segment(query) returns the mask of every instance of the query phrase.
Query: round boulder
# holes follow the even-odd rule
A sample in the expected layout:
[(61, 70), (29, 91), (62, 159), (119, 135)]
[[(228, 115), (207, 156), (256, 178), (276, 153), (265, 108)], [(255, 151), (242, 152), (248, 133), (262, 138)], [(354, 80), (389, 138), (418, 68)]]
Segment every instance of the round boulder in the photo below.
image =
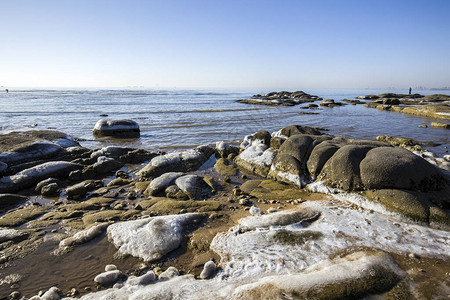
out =
[(332, 157), (325, 163), (319, 177), (322, 180), (328, 185), (342, 189), (347, 191), (362, 190), (364, 186), (363, 186), (360, 175), (360, 163), (365, 157), (368, 151), (373, 148), (369, 146), (355, 145), (345, 145), (336, 151)]
[(389, 188), (425, 191), (438, 190), (445, 188), (446, 180), (442, 173), (435, 167), (422, 158), (405, 149), (389, 147), (378, 147), (369, 151), (366, 156), (361, 162), (360, 166), (361, 178), (362, 182), (367, 189), (389, 189)]
[(129, 120), (115, 120), (101, 119), (94, 125), (93, 132), (94, 136), (98, 137), (102, 137), (106, 136), (110, 137), (127, 138), (138, 138), (140, 135), (140, 130), (139, 126), (135, 121)]

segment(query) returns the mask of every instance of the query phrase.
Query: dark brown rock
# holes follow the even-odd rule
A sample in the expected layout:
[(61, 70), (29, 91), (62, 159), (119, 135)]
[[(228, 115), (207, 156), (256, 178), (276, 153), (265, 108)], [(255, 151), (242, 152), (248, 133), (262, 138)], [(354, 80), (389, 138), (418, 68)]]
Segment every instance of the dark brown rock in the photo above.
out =
[(327, 185), (339, 188), (347, 191), (360, 190), (364, 188), (360, 175), (360, 169), (359, 164), (365, 157), (367, 152), (373, 148), (369, 146), (353, 145), (346, 145), (337, 150), (334, 154), (325, 164), (319, 176), (320, 179), (324, 180)]
[(361, 162), (360, 166), (362, 182), (367, 189), (383, 189), (390, 188), (427, 191), (432, 190), (438, 190), (444, 188), (446, 184), (446, 180), (442, 173), (434, 166), (429, 163), (424, 159), (414, 154), (407, 150), (401, 148), (387, 147), (378, 147), (369, 151), (366, 156)]

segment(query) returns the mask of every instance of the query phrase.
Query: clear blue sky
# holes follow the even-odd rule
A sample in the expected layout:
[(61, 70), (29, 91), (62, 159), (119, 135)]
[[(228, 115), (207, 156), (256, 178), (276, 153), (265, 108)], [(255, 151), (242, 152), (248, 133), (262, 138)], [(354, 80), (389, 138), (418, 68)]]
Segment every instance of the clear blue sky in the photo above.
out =
[(450, 86), (450, 0), (434, 1), (386, 1), (360, 0), (356, 1), (244, 0), (125, 1), (1, 0), (0, 86), (122, 87), (127, 86), (172, 87), (291, 88), (351, 87), (406, 87), (420, 85), (432, 87)]

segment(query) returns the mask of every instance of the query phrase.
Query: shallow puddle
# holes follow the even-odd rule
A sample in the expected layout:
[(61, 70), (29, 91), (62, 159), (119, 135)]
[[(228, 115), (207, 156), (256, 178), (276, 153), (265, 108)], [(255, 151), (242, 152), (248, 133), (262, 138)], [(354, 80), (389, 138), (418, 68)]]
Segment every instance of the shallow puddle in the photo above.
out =
[(82, 294), (92, 291), (96, 291), (97, 289), (93, 280), (95, 276), (104, 271), (104, 267), (108, 264), (115, 264), (121, 271), (125, 272), (131, 269), (137, 269), (139, 265), (143, 262), (133, 257), (119, 258), (115, 258), (116, 249), (107, 239), (105, 235), (101, 236), (88, 243), (75, 247), (73, 251), (59, 256), (52, 255), (51, 252), (58, 248), (58, 242), (51, 240), (45, 242), (34, 252), (21, 259), (15, 260), (7, 267), (0, 270), (1, 278), (11, 274), (20, 274), (22, 278), (18, 283), (19, 287), (15, 289), (11, 289), (11, 284), (6, 284), (0, 285), (0, 296), (8, 296), (12, 291), (16, 290), (20, 291), (23, 296), (30, 297), (37, 294), (41, 290), (46, 290), (53, 286), (57, 286), (65, 293), (75, 287)]

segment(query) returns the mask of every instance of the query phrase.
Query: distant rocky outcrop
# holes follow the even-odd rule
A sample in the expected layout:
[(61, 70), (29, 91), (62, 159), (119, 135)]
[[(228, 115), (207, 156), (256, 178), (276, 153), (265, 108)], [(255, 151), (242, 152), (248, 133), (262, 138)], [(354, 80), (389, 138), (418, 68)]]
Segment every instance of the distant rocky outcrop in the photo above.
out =
[(280, 105), (285, 106), (291, 106), (299, 104), (308, 102), (312, 102), (322, 100), (320, 97), (313, 95), (308, 94), (302, 91), (289, 92), (287, 91), (282, 91), (278, 92), (271, 92), (265, 95), (258, 94), (254, 95), (249, 99), (236, 100), (240, 103), (263, 105), (278, 106)]
[(358, 97), (358, 99), (371, 100), (371, 102), (364, 104), (366, 107), (397, 112), (401, 112), (407, 114), (425, 117), (429, 117), (441, 119), (450, 119), (450, 96), (442, 94), (434, 94), (425, 96), (420, 94), (412, 94), (410, 95), (406, 94), (384, 93), (377, 95), (367, 95)]

